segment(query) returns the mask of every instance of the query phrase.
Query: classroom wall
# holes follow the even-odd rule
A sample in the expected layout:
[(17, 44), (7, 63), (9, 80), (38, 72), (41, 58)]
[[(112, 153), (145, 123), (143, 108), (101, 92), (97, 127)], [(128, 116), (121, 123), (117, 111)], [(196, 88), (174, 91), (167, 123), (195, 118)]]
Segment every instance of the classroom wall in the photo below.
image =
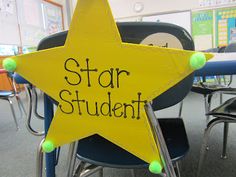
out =
[[(145, 15), (161, 13), (167, 12), (178, 11), (188, 10), (198, 8), (199, 4), (199, 0), (109, 0), (112, 11), (115, 18), (123, 18), (135, 16), (140, 15)], [(134, 7), (137, 2), (143, 4), (144, 8), (142, 12), (138, 13), (134, 12)], [(73, 9), (75, 5), (77, 0), (70, 0), (71, 3), (73, 7)]]
[[(0, 34), (0, 45), (7, 45), (30, 46), (34, 46), (38, 44), (39, 40), (46, 36), (50, 33), (52, 33), (56, 30), (62, 30), (61, 26), (56, 26), (50, 23), (50, 12), (48, 9), (52, 8), (55, 13), (60, 13), (60, 10), (57, 6), (55, 9), (46, 2), (45, 7), (46, 11), (42, 12), (42, 7), (41, 5), (44, 1), (40, 0), (24, 0), (8, 1), (4, 1), (0, 0), (0, 8), (2, 9), (0, 15), (0, 27), (1, 25)], [(63, 15), (64, 29), (68, 29), (68, 23), (66, 3), (69, 0), (45, 0), (45, 1), (52, 2), (62, 5), (63, 9)], [(61, 20), (61, 18), (51, 16), (56, 20)], [(56, 29), (55, 27), (59, 27), (60, 29)], [(45, 15), (42, 14), (45, 13)]]
[[(193, 9), (198, 8), (198, 0), (137, 0), (109, 0), (113, 13), (116, 19), (117, 18), (121, 18), (134, 16), (141, 15), (146, 15), (153, 14), (176, 11), (180, 11)], [(137, 14), (134, 10), (134, 6), (136, 2), (140, 2), (143, 3), (144, 8), (142, 12), (138, 13)]]
[[(175, 12), (181, 11), (192, 10), (208, 9), (208, 7), (206, 6), (201, 6), (200, 3), (207, 2), (207, 1), (201, 0), (108, 0), (110, 4), (113, 14), (116, 19), (128, 18), (138, 16), (143, 16), (155, 14), (159, 14)], [(236, 6), (236, 3), (232, 1), (228, 0), (207, 0), (210, 1), (214, 1), (220, 3), (217, 5), (211, 5), (210, 8), (214, 8), (224, 6)], [(134, 11), (134, 7), (136, 3), (142, 3), (144, 7), (142, 11), (138, 13)], [(75, 7), (77, 0), (68, 0), (70, 4), (71, 12), (72, 14)], [(231, 2), (227, 4), (228, 1)]]
[[(120, 22), (125, 21), (151, 21), (158, 22), (156, 21), (171, 23), (178, 25), (186, 29), (193, 36), (196, 46), (196, 50), (202, 50), (218, 46), (224, 46), (232, 42), (236, 41), (236, 22), (235, 24), (236, 15), (235, 11), (236, 7), (236, 2), (231, 0), (163, 0), (108, 0), (110, 4), (113, 14), (116, 20)], [(232, 23), (228, 30), (230, 34), (226, 37), (217, 33), (218, 26), (215, 25), (219, 22), (214, 18), (217, 18), (214, 12), (217, 9), (228, 8), (233, 7), (235, 8), (231, 11), (228, 17)], [(70, 0), (71, 15), (76, 5), (77, 0)], [(140, 12), (136, 12), (134, 8), (137, 3), (142, 4), (143, 8)], [(229, 40), (224, 40), (219, 42), (218, 38), (227, 38), (228, 36)], [(203, 43), (201, 42), (207, 38), (207, 41)], [(197, 17), (193, 19), (193, 14)], [(199, 11), (201, 14), (196, 15)], [(226, 27), (223, 28), (226, 30)], [(233, 18), (231, 17), (233, 14)]]
[[(109, 0), (110, 5), (114, 16), (116, 19), (129, 17), (138, 16), (161, 13), (168, 12), (176, 11), (180, 11), (192, 9), (198, 7), (198, 0), (148, 0)], [(138, 13), (134, 11), (134, 7), (137, 2), (143, 4), (144, 8), (142, 12)], [(75, 7), (77, 0), (70, 0), (70, 2), (72, 6), (72, 12)]]

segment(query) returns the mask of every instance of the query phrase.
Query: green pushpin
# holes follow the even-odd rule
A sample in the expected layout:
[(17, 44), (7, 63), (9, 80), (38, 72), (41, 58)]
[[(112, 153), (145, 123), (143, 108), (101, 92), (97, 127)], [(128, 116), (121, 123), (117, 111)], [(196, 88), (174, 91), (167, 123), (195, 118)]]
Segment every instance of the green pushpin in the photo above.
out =
[(154, 174), (161, 174), (162, 172), (163, 167), (162, 166), (158, 161), (154, 161), (150, 163), (152, 164), (149, 165), (149, 171)]
[(2, 64), (4, 69), (9, 72), (14, 72), (17, 66), (16, 61), (11, 58), (7, 58), (3, 60)]
[(46, 141), (44, 141), (44, 143), (42, 145), (43, 152), (49, 153), (53, 151), (55, 148), (55, 147), (52, 141), (48, 140)]
[(204, 53), (200, 52), (197, 52), (193, 54), (190, 59), (190, 65), (192, 69), (196, 70), (201, 68), (205, 65), (206, 61), (206, 57), (205, 57)]

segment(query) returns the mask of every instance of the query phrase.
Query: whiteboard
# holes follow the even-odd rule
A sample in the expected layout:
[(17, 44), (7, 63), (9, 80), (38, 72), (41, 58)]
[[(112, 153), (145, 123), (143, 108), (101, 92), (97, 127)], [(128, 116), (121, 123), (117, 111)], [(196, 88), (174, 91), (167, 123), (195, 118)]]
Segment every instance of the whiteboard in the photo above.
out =
[(159, 15), (149, 16), (143, 17), (142, 21), (157, 22), (162, 22), (171, 23), (182, 27), (188, 31), (191, 35), (191, 15), (190, 11), (184, 11), (186, 12), (182, 12), (167, 14)]
[(19, 27), (18, 26), (17, 13), (15, 0), (0, 0), (0, 44), (19, 45), (20, 43)]

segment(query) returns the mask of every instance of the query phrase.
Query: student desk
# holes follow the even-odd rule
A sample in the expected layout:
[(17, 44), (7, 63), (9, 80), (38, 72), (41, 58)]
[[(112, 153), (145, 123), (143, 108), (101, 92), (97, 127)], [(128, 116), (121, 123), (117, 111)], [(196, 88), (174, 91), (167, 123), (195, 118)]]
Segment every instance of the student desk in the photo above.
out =
[(222, 75), (232, 75), (236, 74), (236, 53), (217, 53), (213, 54), (215, 55), (213, 59), (209, 60), (203, 68), (195, 72), (195, 76), (205, 76)]

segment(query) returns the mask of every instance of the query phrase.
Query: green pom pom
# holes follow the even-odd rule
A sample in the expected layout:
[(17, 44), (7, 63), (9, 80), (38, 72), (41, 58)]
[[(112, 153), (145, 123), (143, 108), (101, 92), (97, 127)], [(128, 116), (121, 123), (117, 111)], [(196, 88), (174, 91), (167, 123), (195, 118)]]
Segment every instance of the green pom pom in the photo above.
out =
[(206, 63), (206, 58), (204, 54), (205, 53), (198, 52), (196, 53), (195, 53), (191, 56), (190, 61), (190, 65), (192, 69), (196, 70), (202, 68)]
[(150, 163), (152, 164), (149, 165), (149, 171), (154, 174), (161, 174), (162, 172), (163, 167), (162, 166), (158, 161), (154, 161)]
[(6, 58), (5, 60), (4, 58), (2, 65), (3, 63), (3, 68), (9, 72), (11, 72), (15, 71), (17, 66), (16, 61), (11, 58)]
[(52, 141), (46, 140), (48, 141), (45, 141), (42, 145), (43, 152), (49, 153), (53, 151), (55, 149), (54, 145)]

